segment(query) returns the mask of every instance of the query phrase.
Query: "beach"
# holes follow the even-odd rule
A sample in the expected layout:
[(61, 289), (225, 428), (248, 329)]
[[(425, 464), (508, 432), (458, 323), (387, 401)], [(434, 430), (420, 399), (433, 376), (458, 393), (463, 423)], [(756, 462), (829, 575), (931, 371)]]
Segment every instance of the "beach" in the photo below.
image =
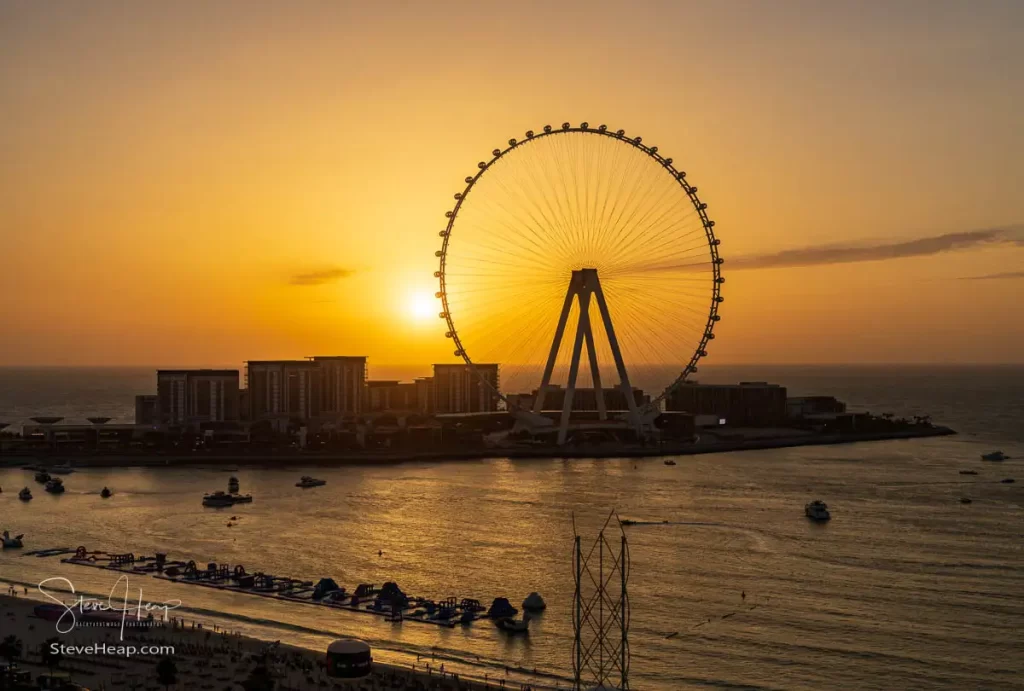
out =
[[(375, 662), (371, 674), (355, 681), (332, 678), (325, 673), (325, 653), (276, 642), (267, 642), (222, 629), (206, 627), (186, 618), (171, 617), (169, 622), (144, 629), (125, 629), (122, 639), (119, 627), (79, 625), (67, 634), (57, 634), (55, 623), (34, 616), (34, 608), (41, 603), (26, 596), (20, 588), (17, 596), (0, 594), (0, 638), (14, 635), (23, 642), (23, 652), (17, 666), (35, 676), (50, 673), (39, 652), (56, 636), (62, 645), (84, 650), (82, 655), (65, 655), (55, 671), (69, 673), (72, 681), (91, 691), (115, 689), (165, 689), (158, 680), (157, 663), (167, 655), (175, 661), (177, 679), (168, 689), (187, 691), (195, 689), (240, 689), (258, 667), (264, 665), (274, 680), (278, 691), (333, 688), (366, 691), (424, 691), (428, 689), (443, 691), (460, 691), (512, 688), (517, 686), (468, 680), (444, 671), (444, 665), (426, 659), (408, 669)], [(174, 654), (151, 650), (170, 646)], [(127, 647), (136, 650), (134, 655), (125, 655)]]

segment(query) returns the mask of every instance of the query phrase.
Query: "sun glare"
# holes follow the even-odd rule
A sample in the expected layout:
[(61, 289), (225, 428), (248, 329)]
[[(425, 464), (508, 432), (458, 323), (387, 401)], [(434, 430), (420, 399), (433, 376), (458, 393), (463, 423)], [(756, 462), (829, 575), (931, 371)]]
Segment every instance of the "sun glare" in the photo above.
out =
[(410, 295), (408, 308), (411, 316), (417, 320), (423, 321), (431, 317), (436, 311), (435, 298), (431, 295), (424, 293), (414, 293)]

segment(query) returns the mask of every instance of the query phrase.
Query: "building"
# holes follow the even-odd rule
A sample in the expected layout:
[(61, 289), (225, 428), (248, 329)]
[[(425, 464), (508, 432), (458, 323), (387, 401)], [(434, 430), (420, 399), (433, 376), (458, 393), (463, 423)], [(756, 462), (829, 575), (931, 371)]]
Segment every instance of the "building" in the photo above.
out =
[(249, 420), (257, 420), (271, 418), (296, 418), (304, 420), (320, 414), (320, 389), (319, 366), (310, 360), (247, 361), (247, 386), (250, 409)]
[(247, 366), (247, 394), (250, 420), (274, 418), (333, 420), (362, 412), (365, 404), (366, 356), (314, 356), (301, 360), (282, 360), (248, 361)]
[(362, 412), (365, 399), (367, 356), (313, 356), (307, 358), (319, 367), (320, 383), (319, 414), (328, 417), (335, 417), (358, 414)]
[[(596, 390), (592, 388), (576, 388), (573, 396), (572, 411), (598, 411)], [(625, 411), (629, 409), (627, 398), (619, 385), (614, 388), (601, 388), (606, 411)], [(544, 397), (543, 409), (549, 411), (563, 410), (567, 390), (559, 385), (549, 385)], [(540, 390), (535, 388), (530, 394), (521, 394), (509, 397), (510, 402), (514, 401), (522, 409), (532, 409)], [(649, 402), (650, 398), (641, 389), (633, 387), (633, 398), (637, 407), (641, 406)]]
[(155, 425), (159, 423), (159, 416), (158, 395), (135, 395), (135, 424), (140, 425)]
[(237, 421), (239, 417), (239, 374), (237, 370), (197, 369), (157, 370), (157, 406), (159, 423), (166, 425), (192, 425), (203, 422), (219, 421)]
[(419, 410), (417, 385), (413, 382), (403, 383), (396, 380), (374, 380), (366, 382), (366, 393), (367, 397), (366, 412), (413, 412)]
[(830, 396), (806, 396), (802, 397), (788, 397), (786, 404), (788, 417), (798, 419), (814, 415), (831, 414), (841, 414), (846, 412), (846, 404)]
[(729, 385), (711, 385), (694, 382), (685, 382), (670, 392), (666, 400), (666, 410), (687, 412), (696, 416), (715, 415), (727, 425), (742, 427), (771, 427), (785, 424), (787, 417), (787, 391), (785, 387), (764, 382), (745, 382)]
[(433, 377), (421, 377), (414, 380), (418, 405), (418, 411), (423, 415), (434, 415), (434, 382)]
[(489, 412), (496, 411), (498, 402), (499, 373), (497, 364), (475, 364), (475, 370), (467, 364), (433, 364), (433, 414)]

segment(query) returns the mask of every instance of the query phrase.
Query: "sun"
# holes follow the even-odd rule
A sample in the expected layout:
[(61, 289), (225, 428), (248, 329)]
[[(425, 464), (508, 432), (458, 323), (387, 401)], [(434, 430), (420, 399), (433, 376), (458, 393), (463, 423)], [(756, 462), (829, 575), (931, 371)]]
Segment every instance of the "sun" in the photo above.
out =
[(413, 318), (419, 321), (424, 321), (432, 316), (435, 312), (435, 299), (431, 294), (419, 292), (409, 295), (408, 310)]

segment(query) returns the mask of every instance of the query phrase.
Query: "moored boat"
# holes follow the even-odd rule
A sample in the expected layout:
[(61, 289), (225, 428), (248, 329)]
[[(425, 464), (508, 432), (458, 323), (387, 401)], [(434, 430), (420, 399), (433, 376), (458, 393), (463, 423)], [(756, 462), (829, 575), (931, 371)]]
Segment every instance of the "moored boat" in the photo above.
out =
[(44, 484), (50, 481), (51, 477), (49, 473), (44, 470), (40, 470), (35, 473), (34, 477), (35, 481)]
[(821, 522), (830, 520), (830, 514), (826, 505), (823, 501), (815, 500), (805, 505), (805, 515), (812, 520)]
[(252, 499), (251, 495), (244, 495), (230, 494), (219, 490), (211, 494), (204, 495), (203, 500), (203, 506), (212, 507), (224, 507), (231, 506), (238, 503), (251, 503)]
[(302, 476), (299, 482), (296, 483), (295, 487), (308, 488), (326, 485), (326, 481), (321, 479), (317, 479), (310, 476)]
[(19, 493), (19, 499), (23, 501), (28, 501), (32, 499), (32, 493), (28, 487), (24, 487)]
[(52, 494), (61, 494), (65, 492), (65, 488), (63, 482), (60, 478), (52, 478), (45, 486), (45, 491)]
[(2, 549), (21, 548), (23, 545), (22, 539), (25, 535), (21, 534), (12, 537), (6, 529), (2, 534)]
[(517, 634), (521, 634), (528, 633), (529, 627), (530, 616), (527, 612), (520, 621), (509, 617), (500, 618), (495, 621), (497, 628), (508, 633)]
[(989, 453), (981, 455), (981, 459), (987, 461), (1004, 461), (1010, 458), (1001, 451), (994, 451)]
[(108, 498), (113, 495), (112, 494), (111, 490), (107, 487), (104, 487), (100, 493), (101, 498)]

